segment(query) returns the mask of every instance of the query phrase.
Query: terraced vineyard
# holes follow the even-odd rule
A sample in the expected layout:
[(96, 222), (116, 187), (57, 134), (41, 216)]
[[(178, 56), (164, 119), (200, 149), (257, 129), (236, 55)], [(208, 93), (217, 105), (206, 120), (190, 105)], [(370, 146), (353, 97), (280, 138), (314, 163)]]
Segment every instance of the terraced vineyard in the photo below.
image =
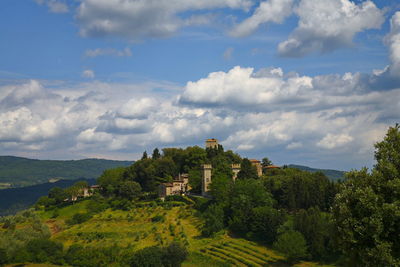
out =
[(230, 265), (239, 266), (257, 267), (260, 266), (289, 266), (284, 263), (284, 258), (270, 250), (256, 245), (251, 242), (239, 239), (229, 239), (231, 240), (210, 245), (205, 248), (201, 249), (201, 252), (216, 260), (221, 261)]
[[(205, 238), (201, 236), (202, 220), (195, 215), (195, 210), (189, 205), (183, 204), (179, 206), (169, 208), (156, 205), (145, 205), (146, 203), (129, 211), (113, 210), (109, 209), (97, 214), (87, 221), (83, 223), (71, 226), (66, 225), (65, 221), (77, 213), (87, 212), (87, 200), (59, 209), (59, 215), (54, 219), (53, 211), (39, 212), (40, 215), (52, 231), (52, 239), (62, 242), (66, 248), (73, 244), (79, 244), (91, 247), (105, 247), (118, 246), (133, 252), (144, 247), (158, 245), (165, 245), (175, 240), (184, 243), (189, 251), (189, 256), (182, 266), (187, 267), (203, 266), (212, 267), (245, 266), (290, 266), (280, 254), (262, 245), (240, 238), (234, 238), (225, 233), (221, 233), (212, 238)], [(302, 262), (298, 267), (322, 266), (311, 262)]]

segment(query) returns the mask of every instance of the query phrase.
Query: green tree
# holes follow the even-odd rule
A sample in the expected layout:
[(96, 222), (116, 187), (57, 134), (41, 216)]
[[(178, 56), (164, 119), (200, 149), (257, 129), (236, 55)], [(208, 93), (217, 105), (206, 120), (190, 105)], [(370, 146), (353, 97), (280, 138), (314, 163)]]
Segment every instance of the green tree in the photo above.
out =
[(141, 192), (141, 186), (137, 182), (131, 181), (124, 181), (119, 185), (118, 194), (120, 197), (132, 200), (137, 198), (140, 196)]
[(360, 171), (353, 171), (348, 173), (346, 177), (346, 181), (342, 184), (340, 192), (336, 196), (333, 208), (334, 222), (336, 229), (339, 247), (348, 258), (350, 263), (355, 266), (400, 266), (400, 162), (400, 137), (399, 124), (394, 127), (390, 127), (383, 141), (379, 142), (375, 145), (375, 156), (377, 163), (370, 174), (365, 168)]
[(0, 248), (0, 266), (2, 266), (7, 263), (8, 263), (8, 257), (6, 249), (2, 248)]
[(267, 243), (272, 244), (272, 242), (276, 240), (278, 228), (285, 222), (286, 216), (284, 212), (273, 208), (269, 206), (260, 206), (262, 207), (257, 207), (252, 210), (250, 230), (255, 238), (262, 241), (266, 241)]
[(241, 169), (238, 174), (237, 177), (239, 179), (258, 179), (258, 175), (257, 172), (256, 167), (252, 165), (250, 161), (246, 158), (245, 157), (242, 161), (241, 165)]
[(188, 254), (188, 252), (186, 248), (181, 244), (177, 242), (174, 242), (164, 249), (163, 265), (167, 267), (180, 267), (183, 261), (187, 258)]
[(111, 196), (116, 194), (118, 189), (119, 184), (122, 182), (124, 175), (127, 170), (127, 168), (123, 167), (119, 167), (117, 168), (109, 169), (104, 171), (101, 176), (97, 179), (97, 183), (101, 186), (103, 194), (107, 196)]
[(224, 213), (223, 206), (220, 204), (211, 204), (203, 214), (204, 221), (204, 225), (202, 230), (202, 234), (207, 237), (211, 236), (215, 233), (220, 231), (224, 229)]
[(135, 253), (130, 261), (130, 266), (135, 267), (158, 267), (163, 266), (163, 260), (164, 252), (162, 248), (155, 246), (151, 247), (147, 247), (143, 249), (139, 250)]
[(264, 167), (269, 166), (273, 164), (271, 160), (267, 157), (264, 157), (262, 160), (262, 166)]
[(68, 199), (68, 194), (64, 189), (57, 187), (55, 187), (49, 190), (48, 196), (50, 199), (54, 199), (55, 203), (55, 204), (59, 204), (63, 202), (67, 197)]
[(40, 263), (46, 262), (57, 263), (61, 263), (63, 256), (63, 247), (62, 243), (57, 242), (46, 239), (35, 239), (28, 242), (26, 246), (26, 250), (30, 255), (32, 261)]
[(274, 242), (273, 247), (277, 250), (284, 254), (289, 262), (293, 262), (305, 258), (307, 255), (307, 248), (305, 239), (301, 233), (293, 230), (289, 230), (282, 233), (278, 238), (276, 242)]
[(141, 159), (144, 160), (144, 159), (148, 159), (147, 151), (144, 151)]
[(152, 155), (152, 159), (155, 160), (160, 158), (161, 156), (161, 155), (158, 148), (155, 148), (153, 151)]

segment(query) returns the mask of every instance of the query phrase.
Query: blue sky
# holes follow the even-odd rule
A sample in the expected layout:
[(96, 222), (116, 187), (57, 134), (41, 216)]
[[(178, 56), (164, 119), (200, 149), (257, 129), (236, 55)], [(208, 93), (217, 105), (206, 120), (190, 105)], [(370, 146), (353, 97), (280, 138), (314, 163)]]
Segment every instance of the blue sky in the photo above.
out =
[(350, 169), (373, 165), (373, 144), (382, 138), (388, 127), (399, 121), (400, 102), (400, 6), (396, 0), (376, 1), (316, 0), (179, 0), (175, 1), (159, 0), (84, 0), (76, 1), (46, 0), (3, 0), (0, 9), (0, 150), (2, 154), (55, 159), (94, 157), (118, 159), (137, 159), (144, 150), (175, 146), (202, 145), (205, 138), (217, 137), (227, 149), (232, 149), (244, 156), (255, 158), (267, 156), (278, 164), (294, 163), (326, 168)]

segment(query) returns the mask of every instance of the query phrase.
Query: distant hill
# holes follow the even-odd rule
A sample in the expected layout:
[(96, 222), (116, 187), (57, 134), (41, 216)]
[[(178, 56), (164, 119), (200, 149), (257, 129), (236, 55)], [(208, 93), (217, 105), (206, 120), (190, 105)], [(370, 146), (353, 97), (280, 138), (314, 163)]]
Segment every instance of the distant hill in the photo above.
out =
[[(36, 202), (39, 197), (47, 195), (49, 190), (54, 187), (66, 188), (71, 186), (79, 180), (60, 180), (51, 184), (50, 182), (47, 183), (24, 187), (18, 188), (5, 189), (0, 191), (0, 216), (8, 215), (27, 208), (31, 206)], [(93, 179), (86, 180), (90, 185), (95, 184), (96, 180)]]
[(299, 165), (291, 164), (287, 166), (290, 168), (294, 168), (306, 171), (313, 172), (321, 172), (325, 174), (330, 180), (335, 181), (339, 180), (339, 179), (343, 180), (344, 179), (345, 171), (334, 170), (328, 169), (321, 169), (313, 168), (305, 166)]
[(134, 162), (128, 161), (119, 161), (99, 159), (67, 160), (68, 161), (54, 160), (40, 160), (9, 156), (0, 156), (0, 184), (5, 184), (10, 183), (12, 187), (17, 187), (45, 183), (52, 179), (57, 179), (74, 180), (83, 178), (87, 179), (98, 178), (104, 170), (117, 167), (130, 165)]

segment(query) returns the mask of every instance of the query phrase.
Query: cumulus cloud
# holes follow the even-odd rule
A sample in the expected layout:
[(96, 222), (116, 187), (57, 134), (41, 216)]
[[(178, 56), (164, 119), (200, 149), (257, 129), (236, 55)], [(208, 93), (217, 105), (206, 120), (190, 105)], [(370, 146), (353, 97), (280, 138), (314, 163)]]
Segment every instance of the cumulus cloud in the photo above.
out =
[(69, 8), (67, 4), (65, 2), (56, 0), (35, 0), (35, 2), (41, 5), (46, 5), (51, 13), (67, 13), (69, 12)]
[(386, 41), (389, 47), (390, 51), (390, 57), (391, 63), (390, 68), (390, 72), (392, 75), (400, 78), (400, 12), (396, 12), (391, 19), (390, 23), (391, 25), (391, 29), (390, 33), (386, 36)]
[(354, 138), (353, 137), (348, 135), (349, 134), (338, 134), (336, 135), (329, 133), (321, 140), (316, 145), (327, 149), (331, 149), (348, 144), (349, 142), (353, 141)]
[(202, 11), (219, 8), (242, 9), (248, 9), (252, 4), (252, 0), (206, 0), (202, 1), (194, 0), (178, 0), (174, 1), (166, 0), (149, 0), (145, 1), (133, 0), (110, 0), (106, 1), (90, 0), (82, 0), (77, 12), (76, 17), (80, 27), (80, 33), (82, 36), (97, 37), (121, 37), (136, 40), (145, 37), (162, 37), (169, 36), (173, 34), (182, 27), (194, 25), (203, 24), (209, 20), (209, 14), (198, 14), (187, 17), (181, 15), (189, 11)]
[(126, 57), (130, 57), (132, 56), (132, 52), (130, 48), (128, 47), (124, 48), (126, 49), (120, 50), (112, 48), (105, 48), (89, 49), (85, 51), (85, 56), (88, 57), (93, 58), (101, 56), (107, 56)]
[(348, 0), (321, 0), (317, 1), (311, 0), (301, 0), (295, 12), (299, 17), (298, 26), (289, 37), (286, 41), (280, 43), (278, 49), (279, 55), (290, 57), (299, 57), (314, 52), (329, 52), (339, 48), (351, 46), (355, 35), (360, 32), (370, 29), (379, 29), (384, 21), (384, 12), (375, 6), (373, 2), (368, 0), (358, 4)]
[(255, 10), (253, 15), (242, 22), (238, 24), (230, 31), (230, 35), (236, 37), (242, 37), (247, 36), (254, 32), (259, 26), (265, 23), (271, 22), (276, 23), (282, 23), (292, 12), (293, 0), (268, 0), (260, 3), (259, 7)]
[(95, 72), (93, 70), (87, 69), (88, 70), (84, 70), (82, 73), (82, 77), (87, 78), (94, 78), (95, 76)]
[[(248, 157), (261, 158), (266, 155), (278, 164), (318, 162), (320, 166), (335, 168), (353, 168), (372, 163), (373, 144), (382, 138), (388, 126), (396, 122), (400, 113), (400, 83), (391, 89), (381, 90), (372, 80), (385, 74), (370, 74), (348, 73), (341, 75), (302, 76), (295, 73), (285, 73), (281, 68), (269, 68), (258, 70), (237, 66), (226, 72), (214, 72), (199, 80), (189, 82), (178, 91), (175, 85), (156, 82), (136, 84), (121, 84), (89, 82), (71, 86), (63, 85), (52, 88), (37, 81), (29, 81), (19, 84), (0, 87), (0, 149), (4, 152), (45, 153), (50, 152), (54, 155), (93, 155), (105, 157), (109, 155), (134, 159), (138, 158), (142, 151), (158, 147), (201, 145), (206, 137), (217, 137), (226, 149), (233, 149)], [(154, 88), (164, 88), (166, 94), (154, 94)]]

